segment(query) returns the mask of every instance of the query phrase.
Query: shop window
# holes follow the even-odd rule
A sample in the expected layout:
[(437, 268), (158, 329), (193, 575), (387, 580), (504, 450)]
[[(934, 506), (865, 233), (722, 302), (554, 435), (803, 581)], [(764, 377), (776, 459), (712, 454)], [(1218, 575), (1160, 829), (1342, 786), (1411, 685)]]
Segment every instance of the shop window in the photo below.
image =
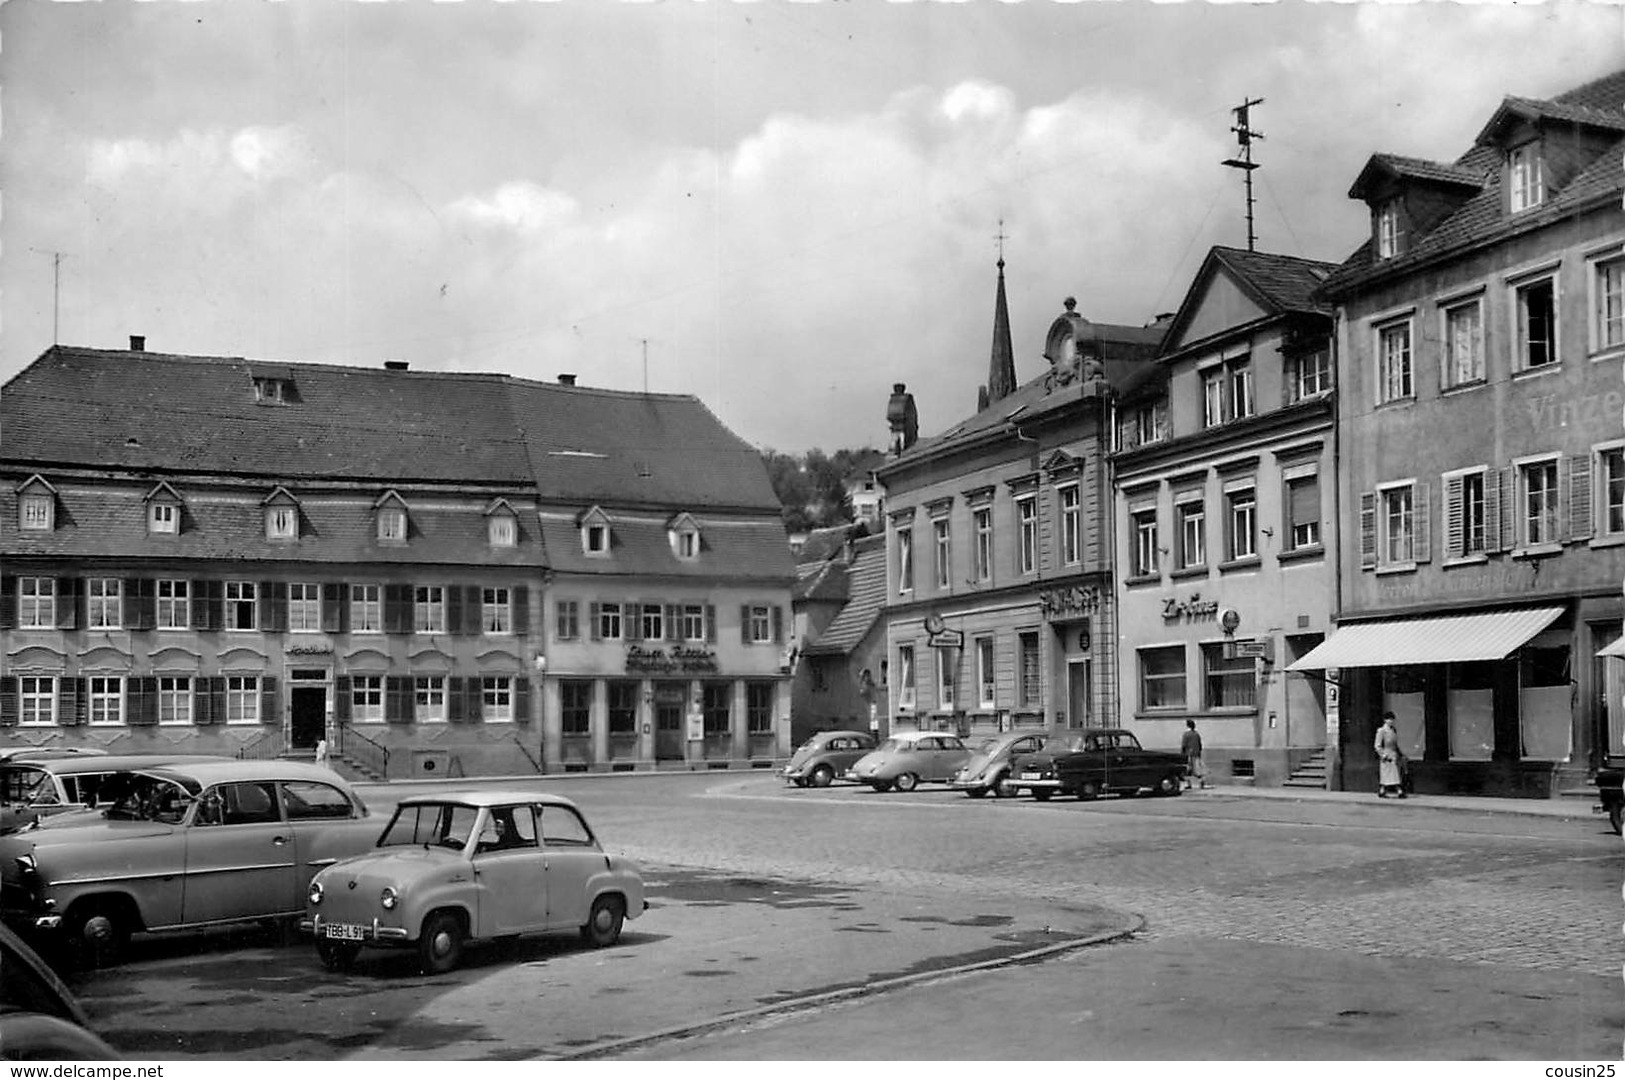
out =
[(1496, 663), (1479, 661), (1450, 664), (1447, 668), (1447, 706), (1449, 721), (1449, 752), (1451, 761), (1488, 761), (1492, 757), (1494, 745), (1493, 688)]
[(560, 685), (561, 707), (561, 729), (564, 736), (587, 736), (590, 731), (590, 718), (594, 684), (591, 680), (561, 680)]
[(1389, 667), (1383, 671), (1382, 710), (1394, 712), (1401, 752), (1408, 758), (1420, 761), (1425, 755), (1425, 685), (1422, 667)]
[(731, 731), (731, 710), (732, 684), (728, 682), (707, 682), (702, 685), (702, 707), (704, 734), (708, 737), (721, 737), (729, 735)]
[(1255, 708), (1257, 683), (1254, 658), (1241, 656), (1231, 658), (1226, 656), (1226, 646), (1222, 643), (1209, 643), (1201, 645), (1204, 667), (1204, 709)]
[(1570, 668), (1570, 648), (1566, 643), (1548, 646), (1531, 645), (1521, 650), (1519, 658), (1521, 757), (1526, 760), (1562, 762), (1570, 759), (1573, 709)]
[(1025, 708), (1037, 707), (1041, 704), (1042, 684), (1040, 665), (1039, 638), (1037, 632), (1023, 632), (1018, 635), (1020, 665), (1018, 693), (1019, 704)]
[(767, 735), (773, 732), (773, 722), (774, 684), (770, 682), (753, 681), (746, 684), (747, 726), (750, 735)]
[(913, 644), (900, 644), (898, 648), (899, 694), (898, 700), (900, 708), (911, 708), (915, 702), (915, 653)]
[(1186, 671), (1185, 648), (1179, 645), (1139, 649), (1140, 687), (1141, 710), (1182, 708), (1186, 706)]
[(607, 683), (608, 709), (608, 726), (610, 735), (627, 737), (635, 735), (637, 730), (637, 713), (639, 690), (639, 683), (634, 680), (612, 680)]
[(984, 709), (993, 709), (995, 704), (994, 638), (990, 637), (983, 637), (976, 640), (975, 647), (977, 674), (977, 682), (979, 689), (979, 706)]

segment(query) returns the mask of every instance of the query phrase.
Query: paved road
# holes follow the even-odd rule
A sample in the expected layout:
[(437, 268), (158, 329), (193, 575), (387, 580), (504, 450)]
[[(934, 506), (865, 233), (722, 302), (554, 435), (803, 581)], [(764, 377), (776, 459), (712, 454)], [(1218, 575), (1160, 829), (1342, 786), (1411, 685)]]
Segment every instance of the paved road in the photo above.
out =
[[(1218, 793), (1086, 804), (966, 799), (940, 790), (880, 795), (867, 789), (789, 790), (765, 774), (555, 778), (538, 782), (580, 801), (609, 845), (646, 863), (655, 906), (614, 950), (594, 951), (557, 938), (491, 950), (448, 979), (421, 979), (399, 957), (383, 956), (348, 977), (321, 972), (305, 942), (281, 949), (264, 937), (148, 946), (134, 964), (85, 977), (80, 987), (93, 1018), (117, 1046), (151, 1057), (510, 1059), (529, 1056), (908, 1057), (920, 1052), (885, 1036), (909, 1025), (928, 1032), (953, 1016), (960, 1057), (1537, 1057), (1617, 1055), (1621, 842), (1580, 808), (1574, 817), (1473, 813), (1393, 803), (1245, 798)], [(932, 973), (1141, 926), (1131, 943), (1096, 945), (1038, 963), (942, 981)], [(830, 1043), (829, 1027), (857, 1013), (876, 1026), (869, 1041)], [(752, 1017), (816, 995), (820, 1006), (760, 1024)], [(889, 979), (901, 988), (842, 1004), (857, 986)], [(402, 788), (371, 794), (386, 805)]]

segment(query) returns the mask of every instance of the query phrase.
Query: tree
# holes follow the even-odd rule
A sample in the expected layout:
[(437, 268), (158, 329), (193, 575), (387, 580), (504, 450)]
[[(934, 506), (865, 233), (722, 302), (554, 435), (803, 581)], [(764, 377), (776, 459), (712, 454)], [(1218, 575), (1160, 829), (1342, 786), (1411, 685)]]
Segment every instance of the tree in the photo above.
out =
[(838, 450), (831, 456), (817, 447), (800, 456), (785, 454), (769, 449), (762, 452), (775, 493), (783, 506), (783, 517), (787, 531), (798, 532), (850, 523), (853, 519), (852, 506), (844, 484), (847, 476), (868, 461), (879, 457), (878, 452), (868, 449)]

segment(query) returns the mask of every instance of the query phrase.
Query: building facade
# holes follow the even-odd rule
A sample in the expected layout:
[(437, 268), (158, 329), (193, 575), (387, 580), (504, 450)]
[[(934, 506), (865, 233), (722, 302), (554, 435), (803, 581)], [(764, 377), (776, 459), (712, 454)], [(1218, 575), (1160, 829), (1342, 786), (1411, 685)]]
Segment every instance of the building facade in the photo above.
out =
[(886, 594), (886, 549), (884, 536), (859, 536), (842, 545), (825, 563), (808, 590), (808, 605), (819, 604), (819, 598), (835, 590), (824, 587), (838, 580), (840, 601), (832, 617), (816, 621), (802, 639), (796, 701), (792, 716), (795, 745), (820, 730), (879, 731), (888, 671), (884, 613)]
[(1342, 507), (1350, 538), (1340, 557), (1339, 628), (1298, 667), (1324, 671), (1341, 686), (1341, 787), (1370, 790), (1377, 784), (1372, 738), (1382, 712), (1393, 712), (1418, 791), (1541, 796), (1580, 782), (1600, 763), (1625, 752), (1620, 661), (1596, 655), (1620, 637), (1625, 556), (1625, 460), (1621, 368), (1625, 360), (1625, 212), (1621, 211), (1624, 71), (1547, 101), (1508, 97), (1493, 111), (1471, 149), (1448, 164), (1375, 154), (1349, 192), (1371, 209), (1371, 238), (1328, 280), (1323, 294), (1337, 305)]
[(1117, 408), (1113, 488), (1122, 665), (1119, 686), (1124, 721), (1148, 747), (1177, 748), (1188, 721), (1197, 721), (1209, 767), (1217, 774), (1274, 786), (1327, 750), (1325, 688), (1319, 673), (1287, 673), (1287, 666), (1322, 642), (1335, 609), (1335, 453), (1330, 311), (1311, 295), (1336, 265), (1230, 248), (1210, 251), (1169, 328), (1157, 360), (1160, 375), (1122, 394)]
[[(54, 347), (0, 390), (5, 440), (0, 466), (0, 721), (17, 741), (101, 746), (126, 752), (311, 753), (324, 741), (333, 758), (378, 776), (475, 775), (615, 767), (606, 715), (590, 717), (591, 755), (572, 754), (549, 660), (552, 568), (544, 535), (562, 496), (605, 506), (650, 448), (588, 447), (596, 478), (553, 467), (553, 453), (570, 454), (570, 424), (618, 421), (598, 392), (492, 377), (151, 354), (134, 338), (129, 352)], [(703, 539), (681, 594), (650, 566), (618, 592), (719, 604), (749, 595), (764, 604), (788, 595), (788, 559), (780, 526), (765, 560), (785, 563), (776, 587), (764, 575), (743, 588), (731, 566), (743, 561), (724, 543), (731, 567), (707, 574)], [(765, 695), (734, 684), (759, 667), (730, 660), (713, 674), (730, 674), (728, 725), (739, 715), (738, 762), (752, 756), (745, 713)], [(641, 508), (706, 536), (710, 524), (649, 499)], [(675, 398), (641, 408), (705, 412), (693, 399)], [(653, 736), (635, 747), (638, 766), (660, 760)], [(683, 759), (708, 757), (704, 736), (683, 744)], [(738, 511), (737, 516), (777, 521), (777, 506)], [(710, 418), (712, 443), (742, 446)], [(679, 488), (697, 510), (722, 510)]]

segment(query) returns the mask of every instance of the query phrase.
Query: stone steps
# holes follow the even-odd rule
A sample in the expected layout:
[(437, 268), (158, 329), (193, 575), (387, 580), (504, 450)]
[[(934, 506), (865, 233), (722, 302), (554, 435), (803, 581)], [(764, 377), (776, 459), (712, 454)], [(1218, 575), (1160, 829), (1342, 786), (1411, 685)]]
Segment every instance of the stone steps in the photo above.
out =
[(1327, 790), (1327, 783), (1326, 755), (1324, 750), (1317, 750), (1283, 782), (1283, 787)]

